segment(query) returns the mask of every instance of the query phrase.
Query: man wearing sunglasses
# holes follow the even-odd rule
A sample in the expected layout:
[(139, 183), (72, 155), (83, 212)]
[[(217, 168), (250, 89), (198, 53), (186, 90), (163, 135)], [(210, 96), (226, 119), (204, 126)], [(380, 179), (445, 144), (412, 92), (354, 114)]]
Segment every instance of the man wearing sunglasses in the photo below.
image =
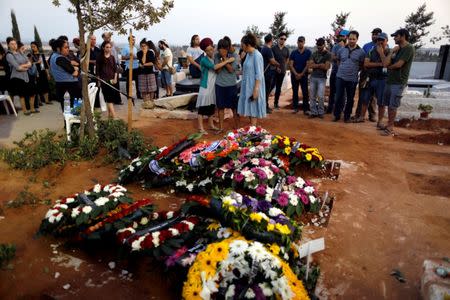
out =
[[(339, 50), (337, 58), (339, 66), (336, 82), (336, 95), (333, 121), (336, 122), (340, 120), (342, 111), (344, 108), (344, 123), (351, 123), (350, 119), (353, 107), (356, 87), (358, 83), (358, 74), (362, 67), (366, 53), (357, 44), (359, 33), (356, 31), (350, 31), (348, 38), (348, 45), (345, 47)], [(346, 99), (344, 99), (344, 90), (346, 94)]]
[(278, 43), (272, 47), (273, 54), (276, 61), (278, 62), (279, 66), (276, 71), (274, 82), (275, 88), (276, 88), (275, 93), (274, 106), (276, 110), (280, 107), (278, 105), (281, 92), (282, 85), (286, 72), (286, 68), (289, 57), (289, 50), (285, 47), (285, 43), (287, 38), (287, 34), (283, 32), (279, 34)]

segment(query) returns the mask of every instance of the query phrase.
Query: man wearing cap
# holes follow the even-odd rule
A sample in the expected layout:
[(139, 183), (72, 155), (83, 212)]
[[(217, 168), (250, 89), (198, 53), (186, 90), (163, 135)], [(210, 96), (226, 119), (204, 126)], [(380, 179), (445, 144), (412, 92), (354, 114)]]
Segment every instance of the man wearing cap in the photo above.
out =
[(272, 111), (269, 106), (269, 97), (274, 80), (275, 76), (275, 71), (277, 67), (280, 67), (280, 65), (275, 59), (272, 50), (273, 41), (273, 37), (270, 33), (264, 37), (265, 43), (261, 50), (261, 53), (263, 57), (264, 65), (264, 77), (265, 81), (266, 101), (266, 109), (267, 113), (271, 113)]
[[(396, 45), (389, 54), (386, 59), (385, 64), (388, 73), (386, 81), (386, 86), (384, 91), (383, 104), (379, 109), (383, 111), (378, 113), (381, 117), (378, 121), (380, 125), (379, 128), (384, 130), (381, 134), (387, 136), (394, 135), (394, 123), (398, 108), (400, 105), (404, 90), (406, 88), (412, 63), (415, 53), (414, 47), (409, 42), (410, 35), (407, 29), (399, 29), (393, 35)], [(388, 105), (388, 122), (386, 127), (381, 126), (385, 108)]]
[[(364, 93), (364, 89), (368, 88), (368, 84), (369, 80), (365, 67), (360, 73), (359, 90), (359, 97), (357, 106), (355, 114), (355, 122), (360, 122), (361, 118), (364, 121), (365, 113), (361, 115), (361, 111), (364, 100), (361, 98)], [(382, 33), (382, 30), (379, 28), (374, 28), (371, 33), (372, 35), (371, 42), (366, 43), (363, 47), (364, 52), (367, 54), (373, 49), (373, 47), (377, 45), (377, 41), (378, 35)], [(376, 109), (375, 100), (373, 97), (369, 102), (368, 110), (369, 114), (369, 121), (375, 122)]]
[(272, 85), (272, 89), (275, 84), (275, 93), (274, 106), (277, 110), (278, 106), (279, 100), (281, 93), (281, 89), (284, 79), (286, 72), (287, 65), (289, 57), (289, 51), (285, 44), (287, 37), (286, 33), (283, 32), (279, 34), (278, 39), (277, 45), (273, 45), (272, 49), (275, 60), (279, 63), (279, 67), (276, 68), (275, 79), (274, 77), (274, 82)]
[[(336, 122), (340, 120), (342, 111), (344, 109), (344, 123), (350, 123), (350, 117), (352, 112), (356, 87), (358, 83), (358, 74), (364, 63), (365, 53), (357, 44), (359, 33), (356, 31), (350, 31), (348, 38), (348, 44), (345, 48), (340, 49), (337, 56), (339, 67), (336, 77), (336, 92), (334, 113), (334, 117), (333, 121)], [(346, 100), (344, 96), (344, 90), (346, 94)]]
[(173, 55), (168, 43), (167, 40), (163, 39), (158, 42), (158, 46), (161, 51), (160, 55), (161, 61), (162, 70), (161, 71), (161, 82), (162, 86), (166, 89), (166, 97), (172, 96), (173, 94), (172, 79), (172, 75), (170, 71), (173, 67)]
[[(367, 54), (364, 62), (364, 66), (369, 80), (366, 88), (363, 88), (360, 96), (361, 108), (361, 112), (359, 117), (354, 122), (364, 122), (364, 117), (370, 102), (375, 97), (377, 100), (378, 107), (382, 106), (385, 83), (387, 73), (383, 71), (384, 63), (389, 52), (388, 45), (388, 37), (386, 33), (380, 33), (377, 37), (375, 46), (371, 48)], [(380, 126), (379, 122), (376, 126)], [(379, 108), (379, 113), (382, 111)], [(379, 115), (378, 119), (380, 119)]]
[(308, 62), (308, 68), (312, 69), (311, 78), (311, 88), (310, 107), (311, 111), (310, 118), (318, 117), (323, 119), (324, 109), (324, 102), (325, 88), (327, 76), (327, 72), (330, 67), (331, 55), (325, 48), (325, 41), (322, 37), (316, 40), (317, 51), (312, 54), (310, 59)]
[(302, 106), (304, 114), (307, 115), (310, 109), (309, 104), (308, 77), (308, 68), (307, 63), (311, 56), (311, 51), (305, 47), (305, 38), (299, 35), (297, 43), (298, 48), (292, 52), (289, 58), (289, 65), (291, 72), (291, 78), (293, 97), (293, 113), (298, 113), (298, 105), (299, 99), (298, 95), (299, 85), (302, 91), (303, 101)]
[[(135, 38), (136, 37), (133, 36), (129, 37), (129, 41), (131, 41), (133, 52), (133, 62), (131, 67), (133, 71), (132, 74), (132, 79), (135, 83), (136, 90), (137, 96), (138, 98), (142, 98), (140, 96), (138, 82), (137, 77), (138, 79), (139, 62), (136, 55), (137, 55), (137, 50), (135, 46)], [(126, 79), (126, 87), (127, 95), (129, 92), (129, 80), (130, 58), (130, 51), (129, 46), (127, 46), (122, 49), (121, 53), (122, 57), (122, 61), (124, 61), (125, 68), (124, 73), (123, 73)]]
[(345, 47), (347, 43), (347, 36), (349, 31), (345, 29), (341, 29), (336, 38), (336, 44), (332, 47), (331, 51), (332, 65), (332, 70), (330, 76), (330, 91), (327, 110), (326, 113), (329, 114), (333, 113), (334, 108), (336, 88), (336, 76), (338, 69), (337, 54), (341, 48)]

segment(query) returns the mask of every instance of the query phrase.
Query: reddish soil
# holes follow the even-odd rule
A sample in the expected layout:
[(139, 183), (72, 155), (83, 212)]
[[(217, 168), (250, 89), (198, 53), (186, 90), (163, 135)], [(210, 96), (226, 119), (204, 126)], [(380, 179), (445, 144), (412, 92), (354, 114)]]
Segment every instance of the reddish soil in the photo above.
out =
[[(322, 299), (419, 299), (422, 262), (428, 258), (449, 256), (450, 242), (450, 204), (449, 200), (450, 180), (450, 147), (412, 143), (394, 138), (380, 136), (372, 123), (351, 124), (333, 123), (329, 115), (323, 120), (309, 120), (302, 114), (293, 114), (283, 108), (261, 121), (260, 125), (274, 133), (284, 134), (319, 148), (327, 159), (343, 160), (338, 181), (322, 180), (317, 184), (321, 194), (326, 191), (335, 196), (331, 217), (326, 228), (304, 227), (304, 236), (308, 238), (325, 237), (326, 249), (313, 257), (320, 265), (322, 272), (316, 293)], [(0, 299), (136, 299), (140, 298), (161, 299), (180, 299), (180, 274), (165, 273), (147, 258), (133, 258), (121, 260), (114, 249), (106, 249), (101, 245), (86, 247), (64, 245), (62, 240), (47, 237), (35, 239), (34, 235), (48, 207), (42, 203), (34, 206), (28, 205), (17, 208), (3, 208), (4, 219), (0, 219), (0, 243), (14, 243), (17, 248), (16, 258), (12, 262), (12, 269), (0, 270)], [(92, 162), (70, 163), (63, 169), (48, 167), (36, 173), (9, 170), (6, 165), (0, 165), (0, 178), (1, 184), (0, 205), (14, 198), (26, 187), (41, 199), (54, 199), (91, 187), (96, 180), (106, 183), (114, 179), (117, 171), (112, 165), (104, 166), (100, 158)], [(196, 130), (193, 121), (149, 119), (141, 119), (133, 125), (143, 130), (146, 136), (152, 136), (157, 146), (166, 145)], [(162, 210), (180, 202), (174, 194), (167, 197), (159, 191), (143, 191), (137, 183), (129, 187), (136, 199), (144, 196), (155, 197)], [(406, 283), (399, 282), (390, 275), (392, 269), (398, 269), (405, 275)], [(132, 273), (131, 279), (121, 275), (121, 269)], [(107, 266), (110, 261), (117, 262), (113, 271)], [(44, 188), (43, 181), (50, 182), (50, 188)], [(242, 125), (248, 125), (247, 120), (242, 119)], [(70, 284), (70, 288), (64, 289), (65, 284)], [(61, 273), (56, 279), (55, 272)], [(207, 137), (213, 140), (214, 134)]]
[[(410, 119), (406, 118), (399, 121), (394, 125), (402, 128), (409, 129), (407, 130), (403, 130), (401, 134), (396, 137), (402, 140), (419, 143), (428, 144), (450, 145), (450, 120), (436, 119)], [(428, 133), (424, 133), (425, 130)]]

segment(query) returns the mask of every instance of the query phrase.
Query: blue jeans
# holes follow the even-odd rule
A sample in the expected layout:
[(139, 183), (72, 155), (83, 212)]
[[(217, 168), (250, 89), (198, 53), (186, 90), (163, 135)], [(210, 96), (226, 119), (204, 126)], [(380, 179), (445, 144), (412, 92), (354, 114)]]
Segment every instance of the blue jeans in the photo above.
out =
[(374, 79), (369, 82), (369, 86), (367, 88), (363, 89), (362, 88), (362, 93), (361, 97), (363, 105), (368, 105), (372, 97), (375, 96), (377, 100), (377, 105), (382, 107), (383, 103), (383, 99), (385, 86), (385, 79)]
[(396, 109), (400, 106), (401, 102), (401, 98), (403, 97), (403, 93), (406, 87), (406, 85), (396, 84), (386, 84), (384, 91), (383, 102), (383, 106), (387, 106), (392, 109)]
[(310, 101), (311, 115), (323, 115), (324, 113), (324, 96), (325, 92), (326, 78), (321, 78), (311, 77), (310, 84), (311, 92)]
[(172, 85), (172, 76), (169, 71), (170, 70), (164, 69), (161, 72), (161, 79), (162, 87), (166, 88), (168, 86)]
[[(334, 115), (336, 119), (340, 119), (343, 108), (344, 109), (344, 120), (349, 120), (352, 112), (354, 101), (354, 99), (357, 83), (358, 82), (346, 81), (338, 77), (336, 80), (336, 89), (335, 102)], [(346, 102), (344, 96), (344, 91), (347, 96)], [(345, 110), (344, 108), (345, 104)]]
[(308, 80), (308, 76), (306, 73), (300, 80), (296, 80), (294, 75), (292, 74), (291, 73), (291, 78), (293, 97), (293, 106), (294, 110), (298, 110), (299, 97), (298, 95), (299, 89), (299, 85), (301, 88), (303, 97), (302, 108), (304, 112), (310, 111), (309, 102)]

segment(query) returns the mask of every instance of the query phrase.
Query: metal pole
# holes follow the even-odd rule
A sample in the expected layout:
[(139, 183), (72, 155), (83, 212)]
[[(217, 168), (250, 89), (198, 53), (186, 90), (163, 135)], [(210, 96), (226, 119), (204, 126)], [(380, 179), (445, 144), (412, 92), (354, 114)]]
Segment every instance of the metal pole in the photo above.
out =
[(132, 128), (132, 100), (131, 102), (132, 96), (132, 87), (133, 79), (132, 81), (133, 71), (133, 67), (132, 69), (133, 64), (133, 60), (134, 56), (133, 52), (132, 33), (132, 29), (130, 29), (129, 34), (129, 47), (130, 51), (129, 66), (129, 75), (128, 73), (129, 78), (128, 85), (129, 89), (128, 96), (128, 132), (131, 132)]

